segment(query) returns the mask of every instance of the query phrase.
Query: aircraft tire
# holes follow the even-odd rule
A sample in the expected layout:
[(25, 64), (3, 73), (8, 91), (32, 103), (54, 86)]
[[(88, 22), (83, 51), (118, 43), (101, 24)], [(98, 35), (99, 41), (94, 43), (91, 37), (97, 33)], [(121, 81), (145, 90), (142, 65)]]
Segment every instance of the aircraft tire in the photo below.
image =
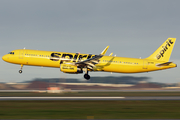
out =
[(22, 72), (22, 70), (19, 70), (20, 75)]
[(91, 77), (87, 74), (84, 74), (84, 78), (87, 80), (91, 79), (89, 78)]

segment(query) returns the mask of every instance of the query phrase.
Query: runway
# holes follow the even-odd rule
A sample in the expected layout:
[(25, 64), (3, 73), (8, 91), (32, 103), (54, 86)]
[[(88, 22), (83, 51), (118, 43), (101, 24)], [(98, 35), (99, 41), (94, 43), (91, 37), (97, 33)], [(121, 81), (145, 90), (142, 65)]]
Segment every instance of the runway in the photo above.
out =
[(5, 100), (180, 100), (180, 96), (173, 96), (169, 97), (0, 97), (0, 101)]

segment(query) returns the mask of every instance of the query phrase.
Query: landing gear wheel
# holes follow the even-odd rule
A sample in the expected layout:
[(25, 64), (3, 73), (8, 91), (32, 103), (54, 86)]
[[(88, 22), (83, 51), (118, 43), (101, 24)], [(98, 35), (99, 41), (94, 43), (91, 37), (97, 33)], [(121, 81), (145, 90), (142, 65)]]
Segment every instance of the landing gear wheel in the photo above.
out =
[(19, 70), (20, 75), (22, 72), (22, 70)]
[(19, 71), (20, 75), (22, 72), (23, 64), (21, 64), (21, 69)]
[(91, 79), (89, 78), (91, 77), (87, 74), (84, 74), (84, 78), (87, 80)]

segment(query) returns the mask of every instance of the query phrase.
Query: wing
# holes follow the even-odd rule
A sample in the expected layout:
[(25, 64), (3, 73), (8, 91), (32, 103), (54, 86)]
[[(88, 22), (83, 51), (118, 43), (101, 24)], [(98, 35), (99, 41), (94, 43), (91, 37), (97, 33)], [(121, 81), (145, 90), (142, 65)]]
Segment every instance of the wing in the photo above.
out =
[(75, 65), (76, 65), (83, 68), (86, 67), (91, 70), (93, 70), (93, 68), (94, 68), (96, 64), (98, 64), (100, 60), (99, 59), (103, 57), (107, 51), (109, 47), (108, 45), (101, 53), (100, 55), (96, 55), (93, 57), (89, 59), (83, 60), (85, 61), (76, 62)]
[(95, 55), (93, 58), (87, 59), (83, 61), (77, 62), (76, 61), (75, 65), (85, 68), (84, 67), (90, 68), (89, 69), (93, 70), (93, 67), (95, 67), (95, 65), (99, 63), (99, 59), (103, 57), (103, 55)]

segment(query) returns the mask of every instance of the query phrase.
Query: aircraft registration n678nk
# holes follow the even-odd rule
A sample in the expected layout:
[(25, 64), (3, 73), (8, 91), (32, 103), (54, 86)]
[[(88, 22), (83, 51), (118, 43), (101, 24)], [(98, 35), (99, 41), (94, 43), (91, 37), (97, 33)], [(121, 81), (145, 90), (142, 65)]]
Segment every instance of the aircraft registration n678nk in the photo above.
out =
[(85, 72), (84, 77), (86, 80), (90, 79), (90, 77), (88, 73), (90, 71), (103, 71), (107, 72), (126, 73), (137, 73), (153, 71), (161, 70), (171, 68), (177, 67), (177, 65), (172, 62), (168, 62), (176, 40), (176, 38), (168, 38), (153, 54), (148, 57), (143, 59), (133, 58), (129, 58), (112, 56), (112, 52), (109, 56), (105, 56), (105, 54), (109, 46), (108, 46), (98, 55), (87, 54), (73, 53), (62, 52), (46, 51), (34, 50), (22, 49), (14, 50), (3, 56), (2, 59), (7, 62), (21, 65), (21, 70), (20, 68), (19, 73), (23, 73), (22, 72), (23, 65), (38, 66), (49, 67), (53, 67), (60, 68), (60, 72), (61, 71), (65, 73), (77, 74)]

